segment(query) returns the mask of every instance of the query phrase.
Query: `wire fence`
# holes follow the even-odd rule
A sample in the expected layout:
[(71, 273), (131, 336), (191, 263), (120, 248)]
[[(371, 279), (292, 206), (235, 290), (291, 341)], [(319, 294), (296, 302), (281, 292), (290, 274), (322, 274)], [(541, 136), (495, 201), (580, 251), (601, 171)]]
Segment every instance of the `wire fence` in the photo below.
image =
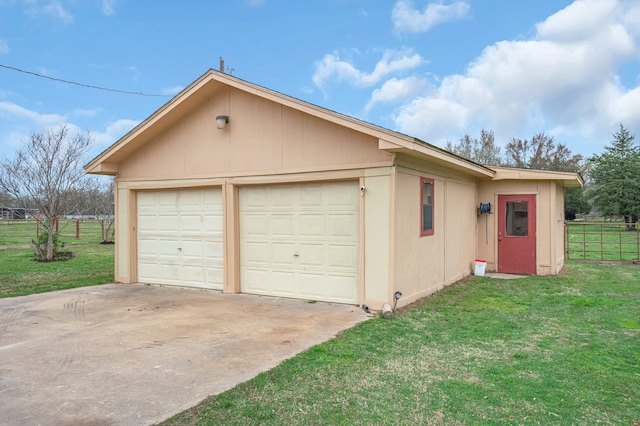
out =
[[(56, 224), (55, 232), (62, 238), (70, 242), (74, 240), (78, 242), (100, 242), (106, 239), (105, 232), (108, 222), (101, 220), (75, 219), (68, 220), (64, 219), (60, 219)], [(32, 240), (36, 240), (43, 231), (43, 226), (36, 220), (23, 219), (19, 220), (0, 220), (0, 245), (22, 245), (29, 244)]]
[(565, 227), (565, 251), (567, 260), (590, 260), (613, 261), (631, 261), (640, 259), (640, 233), (637, 223), (628, 224), (621, 222), (566, 222)]

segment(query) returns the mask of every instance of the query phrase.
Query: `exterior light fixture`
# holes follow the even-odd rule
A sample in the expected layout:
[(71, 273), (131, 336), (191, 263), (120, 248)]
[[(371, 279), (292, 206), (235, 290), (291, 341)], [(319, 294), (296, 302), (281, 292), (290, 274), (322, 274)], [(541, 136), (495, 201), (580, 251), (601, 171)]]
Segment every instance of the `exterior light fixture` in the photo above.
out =
[(220, 115), (216, 117), (216, 125), (218, 129), (223, 129), (229, 121), (229, 116), (225, 115)]

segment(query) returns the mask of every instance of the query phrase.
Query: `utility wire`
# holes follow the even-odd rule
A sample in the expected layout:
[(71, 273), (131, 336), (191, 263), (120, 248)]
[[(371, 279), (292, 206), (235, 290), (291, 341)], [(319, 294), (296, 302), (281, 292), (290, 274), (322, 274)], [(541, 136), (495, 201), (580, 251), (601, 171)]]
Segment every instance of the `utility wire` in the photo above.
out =
[(170, 97), (170, 95), (152, 94), (148, 94), (141, 92), (135, 92), (102, 87), (98, 86), (85, 84), (52, 77), (21, 69), (1, 64), (0, 63), (0, 67), (3, 68), (34, 76), (68, 84), (74, 85), (87, 88), (106, 91), (125, 94), (129, 94), (141, 96), (154, 97)]

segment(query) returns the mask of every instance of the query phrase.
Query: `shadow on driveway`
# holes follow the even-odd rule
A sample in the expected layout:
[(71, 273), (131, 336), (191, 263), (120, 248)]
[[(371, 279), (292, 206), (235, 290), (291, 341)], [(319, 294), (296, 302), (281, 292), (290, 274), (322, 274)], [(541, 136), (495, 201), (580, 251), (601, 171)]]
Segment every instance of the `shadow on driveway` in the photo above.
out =
[(321, 303), (310, 304), (305, 301), (179, 288), (138, 285), (112, 284), (0, 300), (0, 413), (3, 425), (143, 425), (159, 422), (198, 403), (207, 396), (219, 393), (247, 380), (310, 347), (336, 336), (339, 332), (367, 319), (367, 315), (356, 306)]

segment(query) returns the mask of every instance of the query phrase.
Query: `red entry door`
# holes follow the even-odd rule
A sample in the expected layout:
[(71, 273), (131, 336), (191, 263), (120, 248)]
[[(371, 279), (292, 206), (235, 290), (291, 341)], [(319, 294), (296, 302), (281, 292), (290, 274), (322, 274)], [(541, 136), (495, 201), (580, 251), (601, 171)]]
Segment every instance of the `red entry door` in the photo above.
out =
[(498, 218), (498, 272), (524, 274), (536, 274), (536, 195), (499, 195)]

